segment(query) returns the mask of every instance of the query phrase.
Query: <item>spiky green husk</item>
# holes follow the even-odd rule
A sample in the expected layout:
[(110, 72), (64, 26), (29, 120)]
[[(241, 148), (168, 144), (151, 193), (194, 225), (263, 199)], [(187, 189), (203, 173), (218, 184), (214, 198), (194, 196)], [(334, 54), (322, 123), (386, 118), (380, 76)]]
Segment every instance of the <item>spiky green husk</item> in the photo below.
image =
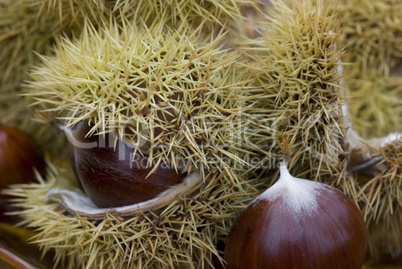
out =
[(349, 113), (350, 117), (353, 122), (354, 129), (364, 138), (380, 137), (392, 132), (398, 131), (402, 129), (402, 123), (400, 119), (402, 118), (402, 74), (395, 76), (385, 76), (378, 72), (375, 67), (366, 68), (366, 72), (360, 74), (359, 78), (350, 78), (346, 79), (348, 89)]
[[(259, 48), (263, 52), (250, 55), (259, 65), (251, 70), (262, 85), (262, 91), (250, 90), (249, 95), (260, 94), (259, 100), (254, 99), (249, 104), (255, 108), (250, 117), (249, 134), (253, 133), (254, 129), (261, 130), (261, 126), (266, 126), (265, 130), (252, 135), (250, 142), (252, 146), (260, 146), (259, 152), (268, 152), (268, 160), (282, 157), (277, 152), (275, 143), (276, 137), (282, 130), (286, 130), (292, 141), (294, 141), (292, 163), (294, 174), (319, 180), (336, 185), (353, 198), (363, 200), (369, 204), (379, 205), (383, 203), (371, 196), (369, 200), (369, 192), (359, 192), (360, 187), (354, 178), (347, 174), (343, 157), (335, 158), (335, 165), (331, 163), (334, 159), (325, 159), (326, 155), (332, 157), (341, 154), (343, 136), (340, 124), (342, 116), (340, 109), (340, 93), (338, 67), (338, 60), (344, 39), (342, 29), (338, 50), (333, 45), (338, 32), (336, 27), (332, 27), (333, 17), (327, 15), (325, 8), (312, 9), (308, 4), (305, 9), (301, 3), (294, 4), (296, 9), (290, 12), (279, 4), (279, 1), (274, 1), (273, 16), (264, 35), (265, 40)], [(372, 119), (377, 117), (384, 118), (384, 122), (394, 122), (398, 124), (400, 113), (387, 113), (389, 106), (399, 110), (398, 98), (390, 98), (384, 106), (378, 106), (378, 100), (387, 100), (388, 89), (392, 89), (391, 94), (398, 95), (399, 87), (395, 83), (399, 78), (383, 77), (379, 80), (376, 76), (363, 75), (354, 81), (346, 77), (347, 84), (352, 90), (346, 95), (356, 98), (351, 101), (351, 116), (354, 122), (358, 122), (357, 130), (366, 138), (373, 129), (380, 136), (383, 131)], [(389, 215), (391, 207), (387, 206), (369, 208), (367, 217), (373, 219), (375, 215), (381, 224), (370, 225), (371, 233), (371, 255), (378, 254), (380, 249), (385, 249), (380, 242), (381, 233), (386, 233), (388, 219), (391, 224), (392, 234), (400, 234), (400, 230), (392, 228), (399, 227), (393, 216)], [(395, 199), (394, 180), (390, 181), (384, 180), (390, 188), (383, 189), (384, 185), (376, 185), (379, 181), (367, 186), (375, 194), (380, 189), (381, 199)], [(372, 101), (376, 101), (376, 106), (385, 108), (379, 115), (377, 111), (370, 111), (370, 122), (360, 122), (357, 115), (366, 115)], [(380, 69), (362, 66), (367, 70), (375, 70), (370, 74), (378, 74), (382, 76), (387, 67), (380, 64)], [(46, 207), (43, 202), (34, 202), (36, 215), (41, 215)], [(371, 98), (367, 91), (373, 84), (381, 90), (375, 91), (377, 99)], [(352, 75), (362, 68), (347, 67), (346, 75)], [(64, 257), (61, 244), (56, 246), (59, 251), (59, 257)], [(71, 221), (77, 225), (76, 220), (66, 219), (62, 213), (56, 217)], [(376, 1), (364, 1), (364, 4), (374, 5)], [(33, 213), (26, 218), (33, 224)], [(399, 246), (392, 243), (391, 250), (394, 251)], [(35, 186), (35, 194), (43, 187)], [(376, 49), (372, 47), (368, 50), (362, 49), (364, 53)], [(27, 208), (28, 197), (22, 205)], [(57, 221), (53, 218), (48, 228)], [(393, 123), (384, 127), (394, 128)], [(369, 98), (358, 100), (356, 96)], [(39, 226), (46, 222), (42, 219)], [(356, 10), (361, 13), (368, 10)], [(382, 52), (377, 55), (389, 55)], [(106, 253), (102, 259), (107, 260)], [(43, 231), (40, 238), (46, 235)], [(353, 50), (348, 48), (347, 54)], [(391, 53), (393, 57), (400, 57)], [(48, 247), (52, 243), (46, 242)], [(267, 144), (269, 147), (260, 147)], [(98, 246), (93, 243), (94, 249)], [(365, 63), (371, 62), (363, 59)], [(299, 23), (304, 23), (302, 28)], [(350, 56), (344, 56), (345, 60)], [(90, 225), (86, 222), (82, 225)]]
[(377, 1), (371, 0), (355, 0), (349, 1), (344, 0), (331, 3), (331, 8), (339, 20), (341, 28), (338, 45), (346, 50), (342, 57), (343, 62), (351, 63), (345, 66), (345, 80), (347, 91), (347, 95), (350, 99), (350, 116), (355, 128), (361, 136), (367, 138), (383, 136), (391, 132), (398, 131), (402, 128), (400, 121), (401, 113), (401, 103), (398, 97), (402, 96), (402, 89), (398, 84), (402, 75), (400, 71), (398, 71), (402, 57), (401, 35), (402, 27), (400, 20), (402, 16), (402, 2), (392, 0), (381, 0)]
[[(61, 203), (46, 205), (45, 196), (55, 180), (60, 181), (61, 176), (54, 176), (50, 182), (32, 186), (22, 186), (14, 195), (32, 191), (20, 201), (20, 206), (27, 209), (20, 213), (28, 225), (40, 230), (36, 242), (46, 250), (54, 250), (60, 264), (66, 264), (68, 268), (99, 266), (117, 268), (127, 267), (160, 268), (202, 268), (210, 266), (213, 259), (221, 254), (217, 249), (218, 241), (223, 241), (229, 230), (236, 212), (244, 208), (251, 199), (250, 195), (261, 182), (251, 179), (255, 173), (246, 165), (248, 152), (242, 127), (247, 115), (243, 115), (245, 99), (252, 97), (245, 94), (247, 79), (244, 72), (237, 72), (234, 61), (239, 55), (217, 48), (221, 38), (208, 42), (196, 32), (189, 33), (187, 26), (173, 30), (159, 24), (146, 29), (127, 24), (122, 27), (113, 24), (108, 28), (98, 31), (88, 24), (79, 40), (72, 41), (65, 39), (59, 41), (55, 57), (43, 57), (43, 65), (34, 71), (31, 93), (43, 115), (65, 120), (68, 127), (87, 119), (94, 127), (94, 132), (115, 132), (156, 163), (166, 162), (182, 169), (197, 170), (205, 175), (205, 184), (190, 196), (184, 196), (156, 212), (137, 213), (128, 218), (120, 218), (108, 215), (101, 221), (87, 220), (58, 211)], [(39, 196), (34, 202), (30, 196)]]
[(398, 220), (400, 221), (400, 213), (402, 206), (402, 191), (401, 187), (402, 183), (402, 139), (399, 133), (392, 133), (385, 137), (367, 140), (353, 138), (349, 132), (348, 137), (348, 141), (354, 144), (351, 156), (355, 159), (349, 163), (349, 167), (359, 163), (355, 161), (360, 159), (360, 171), (347, 168), (356, 173), (353, 178), (354, 197), (361, 202), (359, 204), (366, 223), (368, 231), (369, 253), (369, 257), (374, 261), (378, 261), (382, 258), (389, 256), (393, 256), (397, 257), (398, 250), (401, 246), (401, 242), (402, 228)]
[[(344, 84), (346, 91), (346, 97), (349, 105), (348, 116), (352, 123), (353, 129), (363, 138), (381, 137), (401, 129), (402, 104), (400, 97), (402, 96), (400, 64), (402, 55), (401, 38), (402, 27), (399, 21), (402, 16), (402, 5), (400, 1), (384, 0), (375, 1), (371, 0), (360, 1), (356, 0), (348, 1), (342, 0), (337, 2), (329, 1), (331, 11), (338, 18), (340, 26), (340, 34), (337, 42), (338, 46), (346, 49), (341, 60), (346, 63), (344, 67)], [(395, 161), (399, 158), (395, 146), (387, 145), (386, 149), (393, 153), (386, 170), (382, 173), (366, 182), (357, 177), (353, 179), (354, 196), (360, 201), (362, 211), (368, 224), (369, 236), (369, 251), (371, 256), (377, 259), (382, 255), (388, 255), (395, 252), (400, 246), (401, 225), (396, 225), (398, 218), (400, 206), (400, 181), (399, 177), (401, 164)], [(388, 234), (397, 237), (391, 239)], [(388, 162), (386, 157), (384, 161)]]
[(108, 10), (102, 1), (85, 1), (81, 2), (71, 1), (37, 0), (17, 0), (15, 1), (3, 0), (0, 3), (0, 39), (2, 50), (0, 57), (0, 67), (2, 72), (1, 85), (1, 91), (13, 93), (21, 88), (21, 83), (27, 78), (26, 73), (31, 65), (39, 62), (36, 53), (47, 54), (51, 52), (53, 44), (56, 38), (61, 35), (79, 35), (80, 29), (86, 20), (90, 20), (94, 23), (109, 18), (102, 14)]
[(352, 77), (359, 77), (359, 74), (365, 73), (366, 68), (374, 67), (383, 74), (389, 74), (391, 69), (402, 57), (402, 49), (401, 45), (402, 39), (402, 27), (400, 20), (402, 13), (402, 2), (393, 0), (341, 0), (331, 4), (334, 11), (340, 21), (341, 29), (339, 40), (340, 46), (347, 48), (347, 52), (343, 55), (343, 61), (355, 64), (348, 69), (349, 73)]
[(32, 65), (38, 63), (39, 58), (35, 53), (51, 54), (53, 44), (56, 38), (61, 35), (79, 35), (80, 29), (86, 18), (94, 22), (103, 19), (103, 13), (108, 10), (102, 1), (65, 1), (43, 0), (18, 0), (14, 1), (0, 0), (0, 46), (2, 50), (0, 56), (0, 71), (2, 75), (0, 79), (0, 117), (2, 123), (17, 127), (31, 134), (41, 145), (46, 150), (59, 156), (62, 148), (66, 144), (62, 136), (57, 135), (58, 129), (50, 124), (45, 125), (32, 121), (32, 113), (26, 100), (21, 97), (24, 81), (28, 78), (27, 74)]
[(242, 8), (241, 11), (242, 16), (233, 20), (229, 21), (228, 26), (229, 29), (227, 38), (226, 39), (226, 46), (231, 47), (245, 47), (243, 46), (251, 47), (255, 46), (255, 41), (254, 39), (260, 35), (259, 31), (266, 25), (269, 14), (271, 7), (270, 1), (262, 0), (260, 1), (254, 1), (257, 3), (254, 5), (249, 5)]
[(238, 73), (234, 65), (238, 55), (218, 48), (219, 38), (207, 43), (197, 32), (189, 33), (187, 27), (172, 30), (157, 24), (149, 28), (141, 28), (127, 24), (122, 28), (114, 24), (108, 28), (98, 31), (88, 24), (79, 40), (73, 41), (66, 39), (60, 40), (54, 57), (42, 57), (43, 64), (32, 72), (31, 95), (36, 101), (37, 108), (45, 115), (64, 120), (67, 126), (71, 126), (82, 120), (87, 120), (94, 126), (91, 135), (98, 129), (102, 132), (114, 132), (136, 147), (139, 152), (149, 156), (149, 163), (165, 162), (188, 170), (214, 166), (220, 167), (227, 161), (223, 158), (243, 162), (236, 152), (247, 151), (243, 143), (242, 130), (246, 78), (244, 72)]
[(109, 214), (102, 220), (90, 220), (72, 215), (64, 210), (60, 203), (53, 201), (47, 201), (47, 194), (50, 188), (64, 180), (68, 182), (68, 174), (62, 174), (59, 169), (54, 169), (48, 176), (48, 181), (40, 180), (40, 183), (19, 185), (14, 186), (7, 192), (17, 198), (16, 206), (23, 208), (18, 214), (22, 217), (26, 226), (35, 229), (38, 233), (32, 240), (42, 248), (44, 252), (55, 251), (55, 267), (60, 268), (207, 268), (212, 265), (213, 261), (221, 263), (220, 252), (217, 247), (219, 241), (224, 241), (236, 214), (250, 202), (250, 195), (256, 191), (250, 186), (260, 184), (251, 180), (241, 185), (231, 184), (225, 171), (216, 171), (207, 175), (205, 182), (197, 191), (182, 196), (158, 211), (141, 212), (129, 217), (117, 217)]
[[(87, 220), (58, 211), (60, 204), (46, 205), (45, 195), (55, 180), (60, 181), (61, 176), (56, 176), (48, 183), (21, 187), (13, 195), (32, 191), (20, 201), (20, 207), (27, 209), (20, 213), (28, 225), (40, 230), (37, 241), (45, 250), (54, 249), (61, 265), (66, 263), (68, 268), (91, 266), (159, 268), (163, 267), (180, 268), (201, 268), (209, 266), (214, 256), (220, 256), (216, 248), (218, 241), (223, 241), (233, 221), (236, 211), (244, 208), (251, 199), (250, 195), (262, 181), (253, 180), (255, 173), (252, 168), (246, 165), (249, 157), (254, 154), (245, 140), (243, 128), (248, 115), (244, 114), (245, 100), (253, 97), (248, 92), (246, 72), (238, 72), (234, 62), (240, 55), (217, 48), (223, 36), (205, 41), (205, 35), (189, 30), (184, 24), (178, 29), (172, 29), (157, 23), (147, 28), (124, 23), (122, 27), (113, 23), (108, 27), (98, 31), (88, 23), (80, 38), (72, 41), (67, 39), (59, 40), (54, 57), (42, 57), (44, 63), (33, 72), (30, 96), (36, 100), (35, 104), (41, 115), (66, 121), (67, 127), (87, 119), (94, 127), (90, 135), (105, 132), (114, 132), (135, 146), (137, 150), (156, 163), (165, 162), (182, 169), (202, 171), (206, 183), (191, 197), (184, 196), (157, 212), (138, 214), (124, 219), (109, 215), (100, 221)], [(40, 197), (33, 201), (30, 196)]]
[(132, 18), (139, 22), (143, 21), (149, 25), (153, 24), (156, 21), (163, 21), (176, 28), (184, 22), (188, 23), (190, 26), (197, 27), (201, 24), (210, 29), (214, 25), (223, 26), (231, 21), (242, 17), (241, 11), (242, 7), (258, 5), (259, 1), (253, 0), (225, 0), (221, 1), (213, 0), (178, 0), (166, 1), (162, 0), (138, 1), (118, 0), (115, 4), (114, 9), (122, 12), (126, 18)]
[[(255, 114), (266, 127), (261, 133), (261, 140), (265, 140), (266, 151), (273, 155), (280, 153), (276, 143), (276, 138), (283, 130), (292, 143), (290, 165), (293, 174), (334, 184), (341, 178), (344, 170), (343, 145), (343, 139), (341, 101), (342, 90), (340, 85), (339, 60), (341, 56), (341, 51), (335, 47), (337, 35), (337, 24), (335, 18), (329, 15), (327, 6), (323, 4), (317, 7), (306, 1), (294, 1), (292, 9), (280, 1), (272, 1), (273, 6), (270, 12), (270, 22), (262, 32), (262, 37), (257, 44), (257, 48), (248, 54), (254, 66), (253, 71), (261, 84), (260, 89), (252, 93), (260, 96), (259, 100), (253, 104)], [(255, 144), (261, 144), (260, 140)]]

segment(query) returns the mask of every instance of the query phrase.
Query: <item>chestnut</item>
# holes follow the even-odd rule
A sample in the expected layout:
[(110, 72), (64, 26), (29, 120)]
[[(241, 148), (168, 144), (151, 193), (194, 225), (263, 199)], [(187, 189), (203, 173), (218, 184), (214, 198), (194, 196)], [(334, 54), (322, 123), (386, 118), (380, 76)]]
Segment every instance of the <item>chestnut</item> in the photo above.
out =
[(146, 156), (142, 156), (140, 153), (136, 152), (134, 147), (110, 133), (95, 135), (87, 135), (92, 127), (88, 122), (82, 122), (75, 126), (67, 135), (73, 147), (73, 165), (77, 175), (86, 193), (96, 206), (103, 208), (117, 207), (135, 204), (149, 200), (154, 198), (164, 191), (175, 185), (180, 183), (187, 174), (178, 172), (173, 168), (159, 165), (153, 172), (153, 167), (147, 167), (148, 160)]
[[(45, 161), (42, 152), (33, 140), (25, 133), (15, 128), (0, 124), (0, 190), (5, 189), (11, 184), (26, 183), (36, 181), (34, 167), (43, 177), (45, 172)], [(7, 221), (12, 221), (11, 217), (3, 215), (4, 212), (12, 210), (8, 202), (8, 196), (0, 193), (0, 220)]]
[(280, 166), (280, 178), (274, 185), (259, 196), (243, 210), (235, 221), (228, 236), (225, 252), (225, 259), (227, 263), (227, 268), (254, 268), (287, 269), (291, 268), (300, 269), (360, 269), (364, 261), (366, 246), (366, 227), (362, 216), (359, 210), (352, 200), (338, 190), (326, 184), (292, 177), (283, 162)]

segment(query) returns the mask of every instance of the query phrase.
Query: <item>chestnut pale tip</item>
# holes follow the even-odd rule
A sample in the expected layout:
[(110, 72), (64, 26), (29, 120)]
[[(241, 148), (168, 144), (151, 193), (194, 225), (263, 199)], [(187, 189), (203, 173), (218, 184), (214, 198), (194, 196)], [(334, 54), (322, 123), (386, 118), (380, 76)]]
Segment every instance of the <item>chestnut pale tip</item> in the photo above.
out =
[(286, 208), (291, 211), (295, 214), (299, 214), (302, 211), (308, 214), (312, 214), (316, 210), (318, 205), (317, 200), (317, 195), (318, 191), (326, 186), (326, 185), (308, 180), (292, 177), (287, 168), (287, 164), (283, 162), (279, 164), (280, 172), (280, 178), (272, 187), (268, 189), (260, 195), (257, 199), (265, 199), (272, 202), (278, 199), (282, 199), (282, 207)]
[(324, 269), (328, 268), (339, 269), (355, 269), (360, 268), (364, 260), (366, 245), (366, 236), (365, 223), (359, 210), (351, 200), (338, 190), (325, 184), (298, 178), (291, 176), (285, 164), (283, 162), (280, 166), (280, 178), (274, 185), (263, 193), (248, 206), (237, 218), (229, 234), (225, 251), (225, 259), (229, 268), (268, 268), (272, 269), (283, 268)]

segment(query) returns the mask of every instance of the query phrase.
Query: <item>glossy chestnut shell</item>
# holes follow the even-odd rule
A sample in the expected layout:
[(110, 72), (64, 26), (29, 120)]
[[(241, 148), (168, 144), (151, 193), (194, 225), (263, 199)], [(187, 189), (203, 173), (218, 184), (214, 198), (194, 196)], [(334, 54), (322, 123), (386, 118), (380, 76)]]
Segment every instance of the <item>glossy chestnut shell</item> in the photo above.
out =
[(366, 231), (364, 221), (359, 210), (351, 200), (342, 193), (334, 188), (318, 182), (310, 182), (308, 190), (314, 192), (311, 197), (305, 193), (300, 195), (300, 199), (308, 201), (304, 204), (294, 200), (289, 202), (285, 199), (294, 199), (293, 193), (297, 193), (303, 187), (296, 184), (292, 190), (276, 188), (275, 193), (271, 192), (269, 197), (262, 195), (255, 200), (238, 216), (229, 234), (225, 252), (225, 258), (229, 269), (236, 268), (305, 269), (356, 269), (361, 268), (365, 255), (366, 243)]
[(78, 131), (74, 132), (73, 153), (73, 162), (77, 175), (85, 191), (89, 197), (98, 207), (103, 208), (117, 207), (135, 204), (152, 199), (162, 192), (175, 185), (180, 183), (186, 174), (177, 172), (174, 168), (158, 166), (156, 170), (150, 173), (154, 167), (147, 167), (147, 157), (135, 152), (134, 147), (119, 139), (115, 140), (113, 134), (104, 134), (87, 136), (88, 131), (92, 128), (84, 121)]
[[(0, 190), (7, 188), (11, 184), (26, 183), (36, 181), (34, 167), (43, 177), (45, 173), (45, 161), (42, 152), (33, 140), (25, 133), (15, 128), (0, 124)], [(12, 221), (11, 217), (3, 215), (4, 212), (12, 210), (8, 202), (9, 197), (0, 193), (0, 220), (7, 221)]]

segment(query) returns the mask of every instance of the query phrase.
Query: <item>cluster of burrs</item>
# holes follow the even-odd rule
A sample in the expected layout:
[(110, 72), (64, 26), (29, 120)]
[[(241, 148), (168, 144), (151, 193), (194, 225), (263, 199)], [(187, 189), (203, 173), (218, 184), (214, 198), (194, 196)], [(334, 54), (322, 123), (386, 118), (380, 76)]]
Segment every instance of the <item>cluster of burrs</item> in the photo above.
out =
[[(310, 200), (326, 200), (316, 190), (325, 190), (342, 200), (340, 192), (320, 184), (325, 183), (337, 188), (352, 199), (346, 206), (361, 223), (353, 203), (357, 204), (366, 221), (370, 257), (394, 254), (400, 245), (402, 158), (401, 136), (398, 132), (379, 139), (366, 139), (376, 121), (400, 124), (400, 100), (390, 97), (401, 95), (397, 72), (401, 52), (398, 19), (401, 8), (386, 1), (364, 0), (362, 5), (375, 14), (369, 16), (352, 1), (341, 1), (337, 4), (317, 0), (271, 1), (254, 0), (88, 1), (17, 0), (13, 2), (0, 0), (0, 43), (4, 49), (0, 55), (1, 85), (0, 114), (4, 115), (4, 122), (16, 125), (31, 132), (45, 149), (48, 162), (47, 176), (37, 174), (40, 183), (19, 184), (6, 191), (16, 198), (15, 205), (25, 225), (38, 231), (33, 240), (46, 252), (55, 253), (55, 265), (67, 268), (205, 268), (226, 265), (224, 249), (230, 229), (242, 209), (278, 178), (277, 165), (284, 160), (292, 175), (320, 182), (315, 185), (299, 179), (279, 183), (268, 192), (267, 202), (286, 195), (286, 187), (295, 192), (297, 184), (316, 195), (305, 195), (303, 201), (289, 202), (299, 217), (300, 206), (310, 213)], [(325, 204), (326, 212), (340, 212), (341, 203)], [(379, 136), (395, 130), (381, 125), (373, 132)], [(381, 242), (388, 226), (392, 232), (386, 246)], [(353, 263), (360, 264), (366, 247), (360, 244), (358, 259)], [(286, 138), (289, 148), (285, 154), (278, 137)], [(361, 237), (365, 239), (364, 224), (358, 226)], [(346, 225), (342, 231), (349, 235), (350, 227)], [(372, 20), (380, 22), (375, 28)]]

